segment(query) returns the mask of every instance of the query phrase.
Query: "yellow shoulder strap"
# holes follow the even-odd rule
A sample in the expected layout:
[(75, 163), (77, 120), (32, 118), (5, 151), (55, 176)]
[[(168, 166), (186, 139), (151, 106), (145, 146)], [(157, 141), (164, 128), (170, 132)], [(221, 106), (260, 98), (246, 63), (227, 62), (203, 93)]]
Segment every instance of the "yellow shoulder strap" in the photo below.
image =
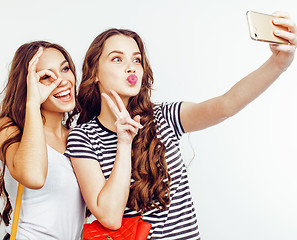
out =
[(15, 240), (16, 237), (18, 224), (20, 212), (22, 199), (23, 189), (23, 185), (19, 183), (18, 186), (16, 201), (15, 206), (13, 220), (11, 233), (10, 240)]

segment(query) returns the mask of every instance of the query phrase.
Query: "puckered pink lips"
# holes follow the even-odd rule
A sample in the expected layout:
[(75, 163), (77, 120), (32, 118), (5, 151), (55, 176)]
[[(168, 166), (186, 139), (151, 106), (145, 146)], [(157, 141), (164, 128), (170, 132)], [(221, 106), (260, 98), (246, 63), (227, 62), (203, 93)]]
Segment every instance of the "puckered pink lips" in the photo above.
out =
[(132, 74), (128, 76), (127, 80), (129, 84), (134, 85), (137, 83), (138, 79), (136, 75), (134, 74)]

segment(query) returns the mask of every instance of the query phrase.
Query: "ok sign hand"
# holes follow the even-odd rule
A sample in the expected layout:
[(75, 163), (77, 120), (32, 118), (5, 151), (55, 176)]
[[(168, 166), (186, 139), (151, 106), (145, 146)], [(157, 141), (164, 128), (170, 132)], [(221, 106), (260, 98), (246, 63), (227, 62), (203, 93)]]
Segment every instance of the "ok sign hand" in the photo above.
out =
[[(46, 69), (38, 72), (36, 72), (36, 67), (40, 57), (41, 57), (43, 52), (43, 48), (40, 47), (37, 52), (29, 62), (27, 80), (27, 102), (39, 104), (39, 105), (43, 103), (49, 96), (52, 91), (60, 84), (62, 80), (61, 78), (57, 78), (55, 74), (51, 71)], [(43, 84), (40, 82), (40, 78), (44, 77), (46, 75), (50, 77), (54, 80), (48, 85)]]

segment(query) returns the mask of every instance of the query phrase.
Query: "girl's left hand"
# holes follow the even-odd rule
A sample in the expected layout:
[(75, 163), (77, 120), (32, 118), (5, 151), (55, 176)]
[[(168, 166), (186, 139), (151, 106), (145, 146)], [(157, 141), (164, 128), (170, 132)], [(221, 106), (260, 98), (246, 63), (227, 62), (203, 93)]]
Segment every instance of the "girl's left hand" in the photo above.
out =
[(289, 44), (270, 44), (270, 47), (274, 57), (275, 57), (276, 61), (276, 65), (280, 68), (280, 70), (284, 71), (289, 67), (292, 62), (293, 61), (297, 43), (297, 30), (295, 22), (291, 19), (288, 13), (284, 12), (275, 12), (274, 14), (277, 18), (274, 19), (273, 23), (278, 26), (282, 26), (288, 28), (288, 31), (279, 30), (274, 32), (275, 35), (289, 41)]

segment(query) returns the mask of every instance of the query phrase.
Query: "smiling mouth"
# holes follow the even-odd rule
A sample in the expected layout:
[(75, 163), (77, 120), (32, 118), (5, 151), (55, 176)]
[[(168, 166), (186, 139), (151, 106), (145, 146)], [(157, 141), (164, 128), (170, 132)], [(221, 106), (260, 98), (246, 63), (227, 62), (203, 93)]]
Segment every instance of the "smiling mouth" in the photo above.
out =
[(71, 97), (71, 93), (70, 89), (67, 89), (67, 90), (60, 92), (54, 95), (55, 98), (61, 99), (70, 98)]

